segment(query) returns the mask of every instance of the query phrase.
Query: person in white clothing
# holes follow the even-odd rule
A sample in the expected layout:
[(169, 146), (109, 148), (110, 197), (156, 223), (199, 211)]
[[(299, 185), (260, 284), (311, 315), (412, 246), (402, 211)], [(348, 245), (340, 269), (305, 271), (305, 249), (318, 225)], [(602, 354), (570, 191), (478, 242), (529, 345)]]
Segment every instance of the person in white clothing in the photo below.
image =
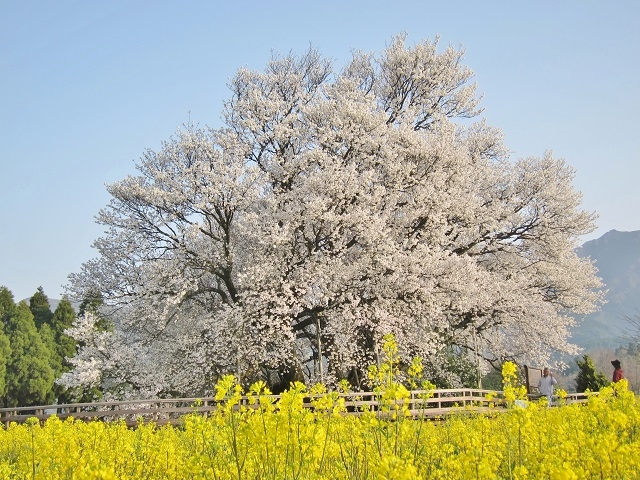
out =
[(538, 386), (540, 394), (546, 396), (548, 400), (548, 404), (551, 405), (554, 391), (554, 387), (557, 383), (557, 380), (553, 376), (548, 367), (543, 369), (543, 374), (539, 381)]

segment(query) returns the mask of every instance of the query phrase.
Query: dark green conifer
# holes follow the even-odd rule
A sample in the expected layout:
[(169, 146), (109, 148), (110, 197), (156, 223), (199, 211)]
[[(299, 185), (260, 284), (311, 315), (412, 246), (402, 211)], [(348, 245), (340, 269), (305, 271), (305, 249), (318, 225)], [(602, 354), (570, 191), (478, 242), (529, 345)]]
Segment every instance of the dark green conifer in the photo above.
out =
[(34, 318), (28, 305), (23, 301), (18, 304), (13, 313), (8, 316), (6, 327), (11, 349), (11, 354), (7, 363), (6, 380), (6, 393), (4, 397), (5, 406), (27, 406), (52, 403), (54, 399), (53, 385), (54, 381), (54, 371), (51, 366), (51, 353), (43, 341), (35, 325)]
[(57, 348), (57, 352), (63, 360), (75, 356), (76, 352), (76, 340), (66, 335), (65, 330), (71, 327), (76, 317), (75, 311), (71, 303), (65, 295), (58, 305), (53, 315), (51, 325), (54, 332)]
[[(66, 296), (62, 298), (53, 315), (51, 327), (55, 341), (56, 356), (55, 360), (60, 362), (56, 367), (56, 379), (60, 377), (62, 374), (71, 370), (72, 366), (68, 360), (76, 355), (77, 348), (77, 344), (76, 340), (65, 333), (65, 330), (71, 327), (76, 317), (75, 311), (71, 303)], [(75, 395), (60, 385), (54, 384), (54, 390), (58, 403), (68, 403), (73, 401)]]
[(602, 372), (597, 371), (594, 363), (590, 356), (585, 354), (582, 361), (578, 360), (576, 362), (579, 368), (579, 371), (576, 378), (576, 391), (579, 392), (591, 391), (596, 392), (600, 390), (603, 386), (607, 386), (610, 383), (606, 377)]
[(42, 287), (38, 287), (38, 289), (30, 299), (29, 304), (30, 311), (33, 315), (36, 328), (39, 330), (43, 324), (51, 322), (53, 315), (50, 308), (49, 300)]
[(4, 325), (6, 324), (10, 315), (13, 313), (16, 307), (13, 296), (12, 292), (5, 287), (0, 285), (0, 319)]
[(9, 339), (5, 332), (5, 325), (8, 320), (10, 315), (14, 312), (16, 307), (14, 302), (12, 293), (5, 286), (0, 286), (0, 398), (4, 398), (6, 391), (6, 380), (7, 364), (11, 355), (11, 351)]

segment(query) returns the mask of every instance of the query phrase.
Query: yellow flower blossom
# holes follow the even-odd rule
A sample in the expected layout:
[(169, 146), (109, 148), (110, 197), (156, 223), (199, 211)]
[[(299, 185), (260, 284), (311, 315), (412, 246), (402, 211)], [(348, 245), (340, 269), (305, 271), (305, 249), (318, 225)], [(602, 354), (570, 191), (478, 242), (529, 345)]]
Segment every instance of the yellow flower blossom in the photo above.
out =
[[(525, 408), (495, 409), (489, 414), (453, 414), (438, 422), (407, 416), (410, 391), (397, 380), (397, 363), (377, 370), (385, 372), (377, 394), (381, 401), (381, 409), (347, 414), (343, 394), (355, 395), (344, 386), (338, 391), (331, 391), (321, 384), (310, 387), (297, 382), (275, 402), (262, 382), (249, 387), (247, 400), (241, 402), (242, 389), (233, 377), (223, 377), (216, 387), (216, 397), (221, 406), (206, 417), (197, 412), (185, 417), (179, 426), (160, 426), (141, 422), (133, 429), (122, 422), (86, 422), (52, 417), (43, 424), (35, 419), (21, 425), (14, 423), (0, 429), (0, 479), (27, 478), (35, 480), (84, 479), (197, 479), (214, 478), (220, 480), (297, 478), (301, 480), (342, 479), (524, 479), (640, 478), (640, 402), (625, 385), (614, 385), (591, 397), (587, 404), (565, 404), (551, 409), (534, 402), (527, 403)], [(514, 402), (522, 394), (515, 367), (507, 364), (503, 371)]]

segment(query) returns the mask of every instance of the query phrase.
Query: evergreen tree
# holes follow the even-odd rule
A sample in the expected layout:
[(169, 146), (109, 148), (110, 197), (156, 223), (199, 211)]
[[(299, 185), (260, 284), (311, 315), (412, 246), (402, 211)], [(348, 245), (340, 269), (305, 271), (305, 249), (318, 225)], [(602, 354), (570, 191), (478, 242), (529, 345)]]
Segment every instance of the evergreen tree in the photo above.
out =
[(87, 313), (91, 313), (96, 314), (103, 302), (102, 294), (98, 291), (90, 288), (83, 296), (82, 300), (79, 306), (78, 316), (81, 317)]
[(15, 311), (15, 306), (12, 293), (5, 286), (0, 286), (0, 398), (6, 394), (6, 380), (7, 364), (11, 355), (11, 351), (9, 339), (5, 333), (5, 323), (8, 321), (9, 315)]
[[(56, 362), (54, 367), (56, 379), (60, 378), (63, 373), (70, 371), (72, 367), (68, 360), (76, 355), (77, 348), (77, 344), (76, 340), (66, 334), (65, 330), (71, 327), (75, 319), (76, 315), (72, 305), (65, 295), (58, 305), (53, 315), (51, 327), (54, 340), (55, 353), (54, 357)], [(56, 383), (54, 389), (58, 403), (71, 403), (76, 396), (60, 384)]]
[(576, 360), (579, 370), (576, 380), (576, 391), (579, 392), (591, 391), (596, 392), (600, 390), (603, 386), (606, 386), (610, 383), (602, 372), (597, 371), (594, 363), (590, 356), (585, 354), (582, 361)]
[(6, 394), (7, 386), (7, 366), (11, 353), (10, 341), (4, 331), (4, 329), (0, 324), (0, 398)]
[(82, 317), (89, 313), (93, 315), (97, 318), (97, 322), (95, 324), (96, 329), (100, 331), (113, 331), (113, 324), (102, 315), (100, 313), (101, 308), (104, 304), (103, 296), (100, 292), (94, 289), (90, 289), (83, 295), (83, 299), (79, 306), (78, 317)]
[(53, 313), (51, 312), (49, 300), (42, 287), (38, 287), (37, 291), (30, 299), (29, 306), (30, 310), (33, 315), (35, 323), (37, 329), (40, 329), (43, 324), (52, 322)]
[(63, 359), (73, 357), (76, 353), (76, 341), (65, 333), (65, 330), (71, 327), (76, 317), (75, 311), (69, 299), (65, 296), (58, 305), (53, 315), (51, 324), (55, 337), (58, 355)]
[(619, 346), (615, 351), (616, 357), (629, 356), (640, 356), (640, 343), (634, 341), (630, 341), (627, 345), (623, 346)]
[(58, 352), (58, 348), (55, 337), (55, 333), (50, 324), (46, 323), (41, 326), (38, 332), (41, 340), (47, 351), (50, 365), (54, 373), (54, 378), (58, 378), (63, 372), (63, 357)]
[(16, 307), (13, 296), (12, 292), (5, 287), (0, 285), (0, 319), (5, 326), (8, 321), (8, 318), (14, 311)]
[(4, 398), (4, 406), (26, 406), (50, 403), (54, 400), (53, 384), (54, 380), (54, 372), (51, 366), (51, 353), (46, 346), (36, 328), (33, 315), (25, 302), (20, 302), (8, 317), (7, 326), (7, 332), (11, 348), (11, 354), (8, 361), (6, 378), (7, 389)]

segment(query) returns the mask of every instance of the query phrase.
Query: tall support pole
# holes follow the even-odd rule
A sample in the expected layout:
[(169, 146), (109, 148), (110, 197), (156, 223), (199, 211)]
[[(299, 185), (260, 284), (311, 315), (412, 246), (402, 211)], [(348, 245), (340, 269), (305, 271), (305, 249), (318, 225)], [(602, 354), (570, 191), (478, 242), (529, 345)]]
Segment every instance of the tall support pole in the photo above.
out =
[(317, 352), (318, 370), (320, 381), (320, 383), (324, 384), (323, 365), (322, 342), (321, 336), (320, 319), (318, 314), (316, 317), (316, 326), (317, 348)]

